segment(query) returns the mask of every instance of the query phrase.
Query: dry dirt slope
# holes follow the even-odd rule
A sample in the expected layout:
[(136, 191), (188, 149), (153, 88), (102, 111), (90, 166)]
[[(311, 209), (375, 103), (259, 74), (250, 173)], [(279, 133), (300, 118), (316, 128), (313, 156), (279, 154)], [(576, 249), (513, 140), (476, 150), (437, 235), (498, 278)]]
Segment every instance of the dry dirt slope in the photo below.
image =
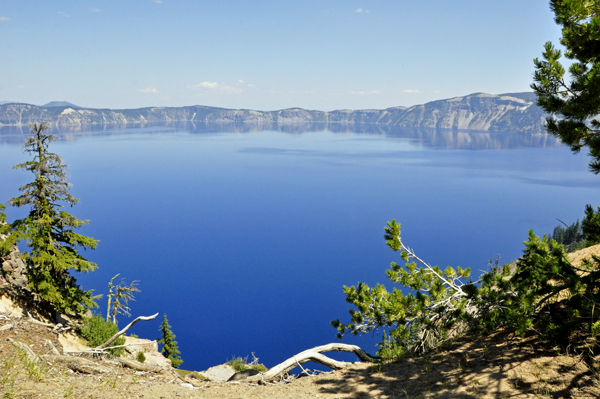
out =
[[(0, 317), (0, 396), (10, 398), (253, 398), (472, 398), (600, 398), (600, 381), (598, 372), (600, 357), (595, 358), (595, 365), (583, 362), (583, 356), (570, 348), (557, 348), (550, 350), (540, 345), (535, 338), (517, 338), (503, 331), (485, 338), (464, 337), (438, 352), (402, 362), (377, 365), (358, 363), (340, 371), (296, 379), (288, 383), (263, 385), (205, 382), (197, 380), (183, 381), (169, 372), (137, 372), (101, 359), (93, 361), (108, 368), (108, 373), (90, 374), (72, 371), (68, 364), (53, 361), (41, 362), (40, 366), (32, 366), (9, 339), (27, 344), (36, 354), (42, 355), (51, 352), (49, 341), (60, 351), (62, 347), (55, 334), (49, 328), (34, 324), (25, 318), (11, 317)], [(592, 249), (586, 249), (586, 253), (600, 250), (600, 246)]]

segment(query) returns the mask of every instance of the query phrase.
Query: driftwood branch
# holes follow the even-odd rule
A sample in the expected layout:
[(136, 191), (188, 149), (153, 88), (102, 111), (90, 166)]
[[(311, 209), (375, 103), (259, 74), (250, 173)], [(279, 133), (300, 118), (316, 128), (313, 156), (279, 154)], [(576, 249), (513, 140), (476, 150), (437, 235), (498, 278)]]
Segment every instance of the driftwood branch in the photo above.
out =
[(136, 361), (123, 358), (119, 358), (118, 360), (120, 361), (122, 365), (138, 371), (160, 372), (164, 370), (159, 367), (151, 366)]
[(56, 326), (56, 325), (49, 323), (45, 323), (37, 320), (30, 314), (32, 313), (27, 312), (28, 316), (28, 321), (32, 323), (48, 327), (53, 328), (57, 327)]
[(141, 320), (146, 321), (151, 320), (157, 317), (159, 313), (157, 313), (151, 316), (139, 316), (124, 328), (114, 335), (107, 341), (103, 344), (95, 348), (96, 349), (104, 349), (106, 348), (114, 341), (119, 337), (127, 332), (127, 330), (133, 326), (136, 323)]
[(68, 330), (72, 327), (65, 327), (60, 323), (56, 324), (56, 325), (49, 323), (42, 322), (38, 320), (36, 320), (28, 311), (28, 322), (40, 325), (47, 327), (52, 328), (54, 332), (63, 332)]
[(86, 374), (102, 374), (113, 373), (116, 371), (110, 367), (103, 366), (87, 359), (82, 358), (78, 357), (66, 356), (46, 355), (42, 358), (53, 363), (61, 363), (65, 365), (71, 370)]
[(381, 359), (371, 355), (366, 352), (356, 345), (352, 345), (337, 343), (332, 343), (326, 345), (315, 347), (302, 352), (290, 358), (262, 374), (258, 374), (247, 378), (241, 381), (248, 382), (266, 382), (276, 380), (282, 375), (288, 372), (301, 364), (311, 361), (321, 364), (336, 370), (344, 368), (350, 365), (351, 363), (337, 361), (321, 354), (323, 352), (340, 351), (354, 353), (361, 361), (368, 362), (374, 362)]
[(124, 348), (124, 347), (148, 345), (148, 343), (144, 342), (146, 343), (131, 343), (123, 345), (113, 346), (103, 349), (93, 348), (80, 351), (66, 351), (63, 353), (68, 354), (105, 354), (108, 349)]

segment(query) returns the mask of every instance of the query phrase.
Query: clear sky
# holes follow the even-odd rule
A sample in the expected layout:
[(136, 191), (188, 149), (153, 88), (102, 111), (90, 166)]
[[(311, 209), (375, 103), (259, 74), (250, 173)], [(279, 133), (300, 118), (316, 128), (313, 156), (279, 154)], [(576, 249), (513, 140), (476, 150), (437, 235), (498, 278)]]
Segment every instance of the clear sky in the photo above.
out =
[(268, 110), (296, 107), (318, 110), (380, 108), (413, 105), (477, 92), (496, 93), (527, 91), (532, 80), (533, 58), (540, 57), (545, 41), (559, 42), (560, 28), (555, 24), (547, 1), (537, 0), (242, 0), (0, 0), (0, 101), (16, 101), (40, 105), (55, 100), (68, 101), (84, 107), (105, 108), (200, 105)]

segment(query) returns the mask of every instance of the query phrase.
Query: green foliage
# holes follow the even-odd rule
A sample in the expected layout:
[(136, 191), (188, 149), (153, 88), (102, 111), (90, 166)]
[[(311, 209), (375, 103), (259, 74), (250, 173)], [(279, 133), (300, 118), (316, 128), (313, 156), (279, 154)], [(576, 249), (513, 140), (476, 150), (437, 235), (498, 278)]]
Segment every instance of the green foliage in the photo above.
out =
[[(550, 0), (550, 6), (555, 15), (555, 21), (562, 26), (562, 37), (559, 42), (566, 48), (564, 56), (573, 61), (569, 68), (570, 82), (565, 77), (566, 72), (560, 62), (562, 52), (555, 48), (551, 42), (547, 42), (544, 47), (543, 60), (535, 59), (534, 84), (530, 85), (538, 97), (538, 104), (553, 116), (547, 118), (547, 132), (557, 136), (576, 153), (584, 147), (588, 147), (592, 158), (589, 164), (591, 171), (596, 174), (600, 173), (600, 122), (593, 118), (600, 113), (600, 8), (597, 3), (589, 0)], [(562, 115), (561, 120), (555, 115)]]
[(245, 370), (248, 368), (246, 367), (247, 361), (246, 363), (247, 358), (245, 359), (240, 357), (236, 357), (234, 356), (229, 360), (225, 363), (230, 366), (233, 367), (236, 372), (240, 372)]
[(69, 274), (70, 270), (87, 273), (97, 268), (96, 264), (87, 260), (78, 253), (78, 248), (96, 248), (97, 240), (75, 233), (75, 229), (87, 224), (61, 209), (61, 201), (72, 206), (79, 202), (69, 192), (70, 184), (65, 180), (68, 176), (65, 171), (67, 167), (58, 155), (48, 152), (48, 146), (57, 137), (43, 133), (48, 127), (46, 123), (30, 124), (31, 135), (23, 146), (24, 152), (33, 154), (32, 160), (14, 166), (15, 169), (23, 169), (34, 174), (34, 181), (19, 188), (21, 195), (8, 201), (15, 207), (30, 206), (30, 211), (27, 218), (13, 222), (12, 227), (16, 239), (25, 240), (30, 248), (30, 252), (23, 255), (28, 269), (29, 286), (44, 300), (48, 301), (58, 309), (70, 313), (80, 313), (97, 306), (91, 291), (83, 291), (76, 283), (76, 279)]
[(5, 208), (4, 204), (0, 204), (0, 235), (7, 237), (3, 240), (0, 240), (0, 257), (4, 257), (10, 252), (17, 241), (18, 237), (17, 235), (12, 233), (10, 226), (6, 222), (6, 213), (2, 212)]
[(15, 344), (14, 347), (23, 365), (29, 379), (38, 382), (44, 379), (48, 373), (48, 371), (44, 364), (29, 356), (29, 354), (22, 348)]
[(387, 336), (384, 330), (384, 336), (377, 352), (377, 356), (378, 356), (386, 360), (398, 361), (402, 361), (409, 353), (406, 347), (401, 345), (396, 339)]
[[(593, 256), (577, 267), (570, 263), (563, 245), (546, 236), (539, 238), (530, 231), (523, 255), (516, 263), (516, 269), (512, 270), (510, 265), (490, 264), (490, 271), (483, 274), (477, 282), (461, 282), (469, 276), (469, 270), (448, 267), (442, 272), (438, 266), (433, 267), (420, 259), (400, 241), (400, 225), (392, 220), (385, 229), (385, 241), (394, 251), (400, 251), (405, 266), (392, 263), (387, 275), (392, 282), (403, 286), (408, 295), (396, 288), (389, 292), (379, 283), (374, 289), (361, 282), (355, 287), (344, 287), (345, 298), (357, 309), (350, 309), (351, 321), (345, 325), (338, 320), (332, 322), (340, 339), (345, 333), (362, 334), (384, 327), (383, 339), (377, 355), (387, 359), (401, 359), (408, 354), (435, 348), (455, 334), (468, 330), (488, 334), (505, 326), (519, 335), (535, 333), (548, 343), (565, 347), (572, 342), (600, 334), (600, 312), (596, 307), (600, 302), (600, 257)], [(595, 344), (587, 344), (593, 351)]]
[(588, 245), (592, 245), (600, 243), (600, 207), (598, 207), (598, 211), (594, 211), (591, 205), (587, 204), (585, 211), (585, 217), (582, 223), (582, 230)]
[[(81, 329), (81, 333), (91, 347), (96, 347), (104, 343), (118, 332), (118, 326), (114, 323), (105, 321), (101, 315), (94, 315), (91, 317), (83, 317), (83, 326)], [(111, 343), (108, 347), (123, 345), (125, 344), (125, 338), (121, 336)], [(119, 356), (124, 352), (124, 348), (109, 349), (109, 351), (113, 356)]]
[(572, 225), (567, 225), (561, 221), (562, 225), (558, 225), (554, 228), (553, 233), (548, 236), (560, 244), (562, 244), (567, 252), (571, 252), (581, 248), (585, 246), (585, 239), (581, 223), (578, 219), (577, 221), (571, 224)]
[(233, 367), (236, 372), (244, 371), (249, 369), (253, 369), (263, 373), (269, 370), (264, 364), (258, 363), (258, 358), (255, 357), (253, 352), (253, 361), (248, 364), (248, 357), (243, 358), (241, 357), (232, 356), (232, 358), (225, 363)]
[(579, 249), (600, 243), (600, 206), (596, 212), (592, 206), (588, 204), (585, 210), (585, 217), (581, 222), (577, 221), (568, 226), (564, 222), (560, 221), (565, 227), (559, 225), (554, 228), (553, 233), (548, 236), (564, 247), (566, 252), (572, 252)]
[(143, 352), (138, 352), (137, 359), (138, 362), (143, 363), (145, 362), (146, 358)]
[(167, 317), (165, 313), (160, 329), (162, 334), (162, 338), (157, 341), (163, 345), (161, 352), (163, 356), (171, 360), (173, 367), (178, 368), (183, 361), (179, 356), (180, 352), (178, 349), (177, 342), (174, 340), (176, 336), (173, 333), (171, 329), (172, 328), (168, 323)]
[(378, 283), (374, 289), (363, 283), (351, 287), (343, 286), (347, 301), (358, 309), (350, 309), (351, 321), (345, 325), (338, 320), (330, 322), (338, 331), (338, 339), (348, 332), (357, 335), (382, 328), (389, 328), (389, 336), (384, 336), (380, 351), (381, 355), (396, 353), (403, 356), (406, 351), (423, 351), (437, 346), (446, 339), (452, 331), (462, 328), (459, 321), (467, 318), (465, 311), (468, 301), (468, 283), (464, 282), (470, 275), (470, 269), (454, 268), (449, 266), (443, 271), (437, 266), (431, 266), (416, 256), (413, 251), (402, 243), (400, 237), (400, 225), (394, 219), (385, 229), (384, 237), (388, 246), (396, 252), (402, 250), (400, 255), (405, 266), (392, 262), (386, 273), (389, 280), (413, 291), (407, 295), (395, 287), (391, 293), (382, 285)]
[(569, 261), (563, 246), (545, 236), (540, 239), (530, 231), (523, 257), (517, 263), (517, 272), (511, 279), (514, 299), (510, 303), (503, 321), (521, 335), (527, 330), (535, 331), (552, 341), (563, 345), (568, 343), (579, 330), (590, 331), (594, 305), (600, 301), (600, 258), (595, 256), (585, 261), (581, 267), (575, 267)]

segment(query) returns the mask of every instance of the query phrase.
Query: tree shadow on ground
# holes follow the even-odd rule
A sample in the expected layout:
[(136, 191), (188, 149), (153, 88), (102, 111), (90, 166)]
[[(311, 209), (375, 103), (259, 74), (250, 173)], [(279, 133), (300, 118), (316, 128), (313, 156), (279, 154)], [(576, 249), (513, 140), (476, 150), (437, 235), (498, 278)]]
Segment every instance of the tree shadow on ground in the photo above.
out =
[(487, 337), (463, 337), (435, 352), (398, 362), (381, 364), (363, 364), (333, 373), (315, 381), (322, 394), (335, 394), (345, 398), (424, 398), (428, 397), (469, 399), (473, 398), (508, 398), (533, 397), (563, 398), (572, 397), (600, 397), (600, 384), (597, 373), (590, 369), (580, 355), (562, 353), (543, 347), (535, 337), (519, 338), (505, 332), (500, 332)]

